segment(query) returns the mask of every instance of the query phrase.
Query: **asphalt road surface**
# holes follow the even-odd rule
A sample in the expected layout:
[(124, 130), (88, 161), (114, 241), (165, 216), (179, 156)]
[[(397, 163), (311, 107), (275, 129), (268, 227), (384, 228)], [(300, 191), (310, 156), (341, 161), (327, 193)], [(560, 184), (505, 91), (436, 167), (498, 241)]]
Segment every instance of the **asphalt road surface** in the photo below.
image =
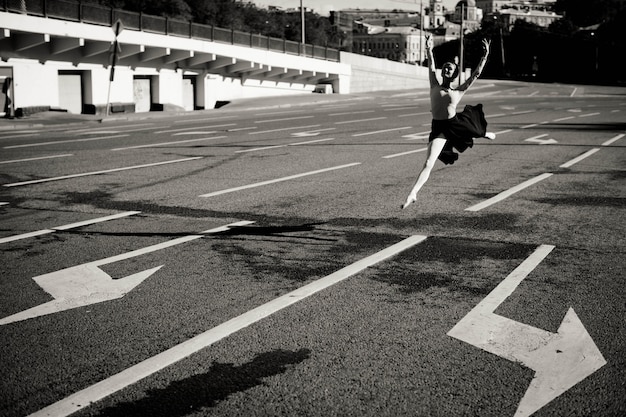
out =
[(430, 121), (427, 90), (243, 101), (214, 110), (186, 114), (116, 118), (102, 122), (45, 120), (0, 130), (0, 244), (2, 252), (0, 288), (0, 415), (5, 416), (526, 416), (623, 416), (626, 412), (625, 244), (626, 89), (480, 80), (460, 104), (482, 103), (496, 141), (480, 139), (450, 167), (438, 162), (416, 203), (405, 210), (400, 209), (424, 160)]

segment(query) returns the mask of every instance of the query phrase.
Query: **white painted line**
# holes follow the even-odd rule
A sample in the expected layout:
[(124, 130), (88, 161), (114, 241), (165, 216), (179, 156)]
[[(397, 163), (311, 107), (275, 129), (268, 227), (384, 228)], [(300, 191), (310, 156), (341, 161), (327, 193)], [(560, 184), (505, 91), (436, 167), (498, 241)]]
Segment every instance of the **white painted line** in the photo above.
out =
[(254, 132), (249, 133), (249, 135), (255, 135), (260, 134), (271, 133), (281, 131), (294, 130), (311, 128), (321, 126), (318, 124), (314, 125), (302, 126), (283, 128), (275, 129), (262, 131)]
[(383, 133), (401, 130), (410, 129), (413, 127), (409, 126), (407, 127), (400, 127), (389, 129), (382, 130), (369, 132), (361, 133), (357, 134), (353, 134), (352, 137), (358, 137)]
[(107, 221), (126, 217), (134, 215), (141, 213), (140, 211), (126, 211), (128, 212), (123, 212), (111, 215), (93, 219), (69, 224), (55, 227), (52, 228), (55, 230), (67, 230), (80, 227), (87, 225), (95, 224)]
[(574, 97), (577, 91), (577, 88), (575, 87), (570, 95), (570, 97)]
[(576, 117), (574, 116), (570, 116), (561, 118), (557, 119), (554, 119), (553, 122), (558, 122), (566, 120), (574, 119)]
[(46, 159), (59, 158), (64, 157), (73, 156), (73, 154), (60, 154), (58, 155), (53, 155), (40, 157), (28, 158), (16, 160), (0, 161), (0, 164), (6, 164), (24, 162), (40, 160)]
[(278, 111), (262, 113), (257, 113), (253, 115), (255, 116), (264, 116), (280, 114), (299, 113), (301, 113), (305, 111), (303, 110), (292, 110), (288, 111)]
[(249, 225), (255, 222), (252, 221), (241, 221), (203, 231), (195, 235), (189, 235), (167, 241), (121, 254), (98, 260), (88, 263), (91, 265), (100, 266), (128, 259), (152, 252), (195, 240), (203, 237), (208, 234), (213, 234), (229, 230), (233, 227)]
[(100, 140), (112, 139), (130, 136), (126, 134), (122, 134), (120, 135), (106, 136), (102, 137), (90, 138), (75, 139), (71, 140), (65, 140), (45, 142), (18, 145), (6, 146), (5, 145), (4, 149), (10, 149), (30, 147), (49, 145), (53, 145), (66, 143), (83, 142), (93, 141)]
[(419, 112), (417, 113), (412, 113), (406, 114), (398, 115), (396, 116), (400, 118), (403, 117), (412, 117), (422, 115), (430, 114), (430, 112)]
[(426, 239), (426, 236), (415, 235), (381, 251), (354, 263), (332, 274), (320, 279), (253, 309), (173, 347), (69, 396), (30, 415), (30, 417), (55, 416), (68, 416), (169, 366), (269, 316), (356, 274), (399, 253), (412, 247)]
[(174, 124), (183, 123), (193, 123), (204, 122), (202, 123), (217, 121), (226, 119), (230, 119), (238, 117), (239, 116), (220, 116), (222, 117), (205, 118), (197, 117), (192, 119), (184, 120), (178, 120), (174, 121)]
[(247, 127), (241, 128), (227, 129), (227, 132), (235, 132), (249, 130), (254, 130), (258, 128), (259, 127), (253, 126), (255, 127)]
[(425, 151), (429, 148), (421, 148), (419, 149), (401, 153), (384, 156), (382, 158), (388, 159), (407, 155)]
[(376, 111), (374, 110), (370, 110), (368, 111), (364, 111), (348, 112), (344, 112), (332, 114), (329, 114), (330, 117), (343, 116), (347, 115), (360, 114), (373, 113)]
[(331, 141), (335, 139), (336, 138), (327, 138), (323, 139), (319, 139), (302, 142), (300, 142), (289, 144), (289, 146), (297, 146), (310, 144), (322, 142)]
[(10, 204), (7, 202), (0, 202), (0, 206), (6, 205)]
[(536, 123), (532, 123), (534, 124), (531, 124), (519, 127), (522, 129), (527, 129), (529, 128), (538, 126), (538, 124)]
[(316, 117), (314, 116), (311, 115), (307, 116), (302, 116), (283, 118), (277, 119), (265, 120), (255, 121), (254, 123), (262, 124), (263, 123), (269, 123), (283, 121), (288, 121), (302, 119), (306, 119)]
[(289, 145), (285, 144), (282, 144), (284, 145), (274, 145), (262, 147), (253, 148), (235, 151), (235, 153), (246, 153), (259, 151), (264, 150), (280, 148), (286, 147)]
[(17, 138), (30, 137), (39, 135), (39, 133), (30, 133), (26, 134), (18, 134), (7, 136), (1, 136), (0, 139), (10, 139)]
[(151, 147), (155, 147), (180, 144), (187, 143), (202, 141), (212, 140), (224, 138), (227, 136), (215, 136), (217, 137), (212, 137), (192, 139), (176, 141), (156, 143), (150, 144), (131, 146), (127, 147), (115, 148), (111, 149), (111, 151), (116, 151), (132, 149), (146, 148)]
[(465, 209), (467, 211), (478, 211), (482, 209), (497, 203), (516, 193), (553, 175), (552, 173), (545, 173), (524, 182), (508, 190), (504, 191), (493, 197), (480, 203)]
[[(90, 132), (99, 133), (97, 132), (103, 133), (101, 132), (108, 128), (95, 128), (91, 127), (89, 128), (79, 129), (75, 129), (64, 131), (64, 133), (71, 133)], [(126, 131), (126, 128), (135, 128), (139, 126), (151, 126), (155, 123), (144, 123), (142, 124), (135, 124), (129, 125), (115, 126), (115, 129)]]
[(339, 122), (335, 122), (335, 124), (342, 124), (357, 123), (369, 121), (382, 120), (386, 119), (386, 117), (378, 117), (376, 118), (363, 119), (355, 120), (343, 121)]
[(506, 129), (498, 132), (496, 132), (496, 135), (501, 135), (507, 133), (512, 132), (512, 129)]
[(42, 235), (52, 233), (59, 230), (67, 230), (83, 226), (120, 218), (129, 216), (140, 213), (139, 211), (130, 211), (108, 216), (60, 226), (54, 227), (50, 229), (44, 229), (36, 231), (0, 238), (0, 244)]
[(525, 111), (521, 111), (513, 112), (510, 114), (515, 115), (526, 114), (535, 112), (535, 110), (527, 110)]
[(207, 129), (211, 129), (219, 127), (237, 126), (236, 125), (235, 123), (227, 123), (229, 124), (224, 124), (205, 126), (199, 126), (188, 128), (184, 128), (167, 130), (157, 131), (153, 134), (170, 133), (175, 132), (179, 132), (191, 130)]
[(577, 116), (580, 118), (593, 116), (601, 114), (598, 112), (594, 112), (596, 113), (590, 113)]
[(36, 231), (15, 235), (9, 236), (2, 238), (0, 238), (0, 244), (28, 238), (42, 235), (52, 233), (54, 232), (54, 230), (48, 229), (43, 229), (41, 230)]
[(188, 132), (181, 132), (172, 134), (171, 136), (176, 136), (195, 135), (206, 135), (210, 134), (217, 133), (217, 131), (192, 131)]
[(599, 148), (594, 148), (590, 150), (571, 160), (559, 166), (559, 167), (563, 168), (567, 168), (579, 162), (592, 155), (601, 149)]
[(108, 170), (97, 171), (85, 173), (75, 174), (57, 177), (41, 179), (8, 184), (3, 184), (4, 187), (13, 187), (47, 182), (67, 179), (101, 174), (135, 169), (149, 167), (157, 166), (200, 159), (204, 157), (190, 157), (192, 158), (187, 158), (169, 161), (140, 165), (128, 167), (117, 168)]
[(320, 139), (303, 142), (293, 143), (278, 145), (273, 145), (262, 147), (260, 147), (235, 151), (235, 153), (245, 153), (258, 151), (272, 149), (281, 148), (291, 146), (296, 146), (315, 143), (329, 141), (334, 140), (334, 138), (327, 138), (323, 139)]
[(262, 186), (271, 184), (290, 180), (312, 175), (314, 175), (331, 171), (356, 166), (361, 164), (359, 161), (358, 163), (354, 163), (337, 166), (319, 170), (303, 173), (281, 178), (256, 183), (232, 188), (214, 192), (201, 195), (198, 197), (211, 197), (224, 194), (243, 190)]
[(602, 146), (608, 146), (620, 139), (624, 137), (626, 135), (624, 134), (620, 134), (615, 137), (606, 141), (607, 142), (602, 143), (601, 147)]

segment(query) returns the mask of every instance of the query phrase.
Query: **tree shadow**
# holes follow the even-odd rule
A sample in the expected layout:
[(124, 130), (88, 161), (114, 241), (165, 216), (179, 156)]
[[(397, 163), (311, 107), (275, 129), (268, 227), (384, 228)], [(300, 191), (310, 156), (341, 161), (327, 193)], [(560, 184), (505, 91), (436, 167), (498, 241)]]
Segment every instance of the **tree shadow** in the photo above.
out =
[(179, 381), (174, 381), (166, 388), (149, 390), (146, 396), (138, 401), (122, 403), (102, 410), (98, 415), (110, 417), (143, 417), (147, 416), (156, 417), (162, 416), (173, 417), (184, 416), (204, 408), (213, 407), (233, 394), (244, 391), (264, 383), (262, 379), (287, 372), (289, 365), (295, 365), (304, 361), (310, 357), (310, 349), (301, 349), (297, 351), (278, 350), (259, 354), (250, 362), (237, 366), (230, 363), (220, 363), (214, 362), (206, 373), (194, 375)]

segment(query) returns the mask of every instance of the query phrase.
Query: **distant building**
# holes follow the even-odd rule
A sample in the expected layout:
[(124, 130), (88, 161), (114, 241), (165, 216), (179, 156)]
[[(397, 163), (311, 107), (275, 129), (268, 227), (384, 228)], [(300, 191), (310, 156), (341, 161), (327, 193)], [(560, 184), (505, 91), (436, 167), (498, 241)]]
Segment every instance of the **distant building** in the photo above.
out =
[(557, 0), (529, 0), (525, 1), (519, 0), (476, 0), (476, 6), (481, 9), (485, 15), (499, 12), (502, 10), (509, 9), (527, 11), (534, 10), (548, 12), (553, 11), (553, 7)]
[(352, 33), (361, 31), (356, 25), (365, 25), (385, 27), (406, 27), (421, 28), (422, 24), (422, 20), (420, 14), (416, 12), (399, 10), (361, 10), (345, 9), (330, 12), (330, 20), (333, 27), (335, 38), (335, 42), (339, 44), (340, 49), (351, 52), (361, 53), (353, 49), (354, 42)]
[(548, 12), (535, 10), (523, 11), (512, 9), (504, 9), (499, 12), (491, 15), (491, 17), (498, 20), (506, 27), (510, 30), (512, 29), (516, 21), (521, 20), (534, 24), (541, 27), (548, 27), (553, 22), (564, 17), (553, 12)]
[(423, 49), (424, 45), (423, 32), (419, 29), (411, 27), (388, 27), (374, 26), (362, 23), (358, 23), (353, 33), (353, 43), (352, 48), (353, 52), (361, 54), (400, 62), (411, 63), (417, 63), (422, 62), (424, 58)]
[(482, 9), (478, 8), (475, 0), (462, 0), (457, 3), (454, 13), (450, 16), (450, 21), (457, 24), (463, 24), (463, 28), (464, 32), (477, 30), (480, 26), (483, 18), (483, 13)]

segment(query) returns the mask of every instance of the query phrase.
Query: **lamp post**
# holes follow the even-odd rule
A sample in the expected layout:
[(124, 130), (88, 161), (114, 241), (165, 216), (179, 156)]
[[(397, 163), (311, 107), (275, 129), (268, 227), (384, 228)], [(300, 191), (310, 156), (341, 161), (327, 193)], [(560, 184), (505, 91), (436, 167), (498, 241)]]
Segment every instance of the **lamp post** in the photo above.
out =
[(300, 0), (301, 21), (301, 42), (304, 46), (305, 42), (305, 14), (303, 6), (303, 0)]

